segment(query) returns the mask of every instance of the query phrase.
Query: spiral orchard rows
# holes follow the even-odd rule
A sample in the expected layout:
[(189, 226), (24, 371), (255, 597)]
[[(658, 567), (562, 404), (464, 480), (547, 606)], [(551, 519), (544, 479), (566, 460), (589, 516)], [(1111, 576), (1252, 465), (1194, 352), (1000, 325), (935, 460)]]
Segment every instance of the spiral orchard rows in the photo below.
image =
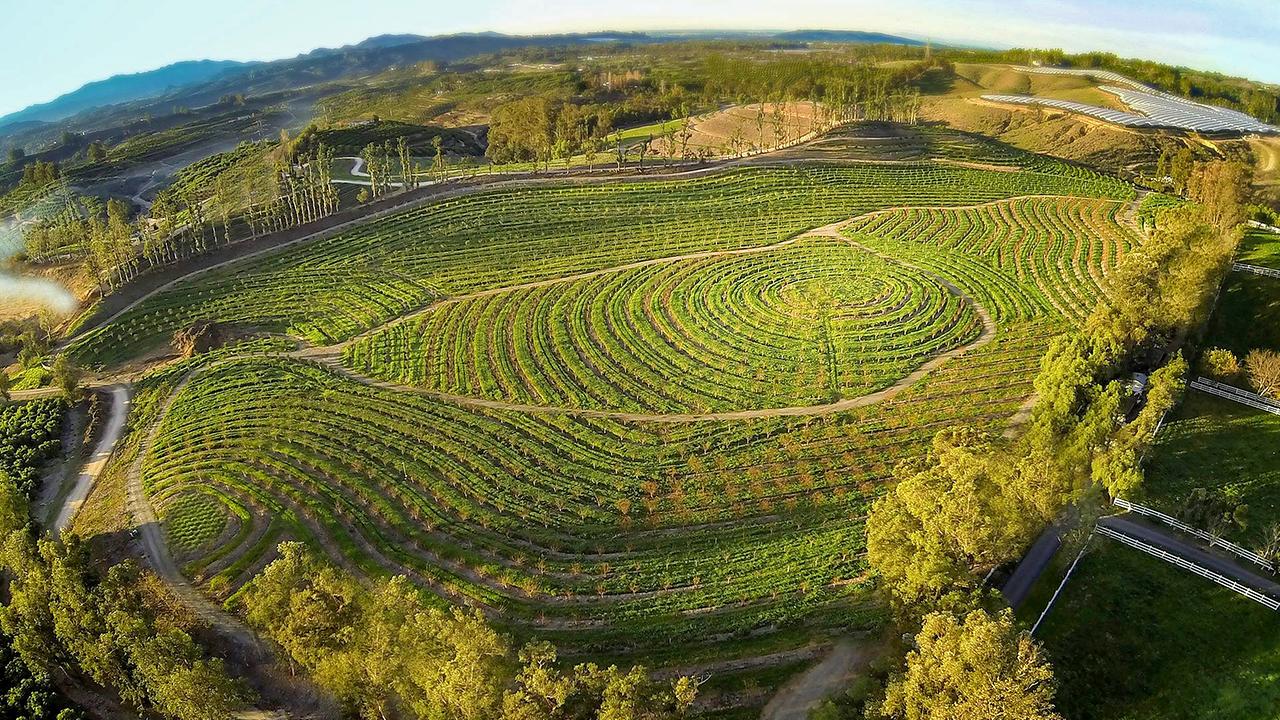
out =
[[(1106, 267), (1133, 241), (1118, 228), (1100, 229), (1115, 221), (1117, 202), (1071, 197), (1025, 196), (967, 206), (900, 208), (876, 211), (818, 228), (771, 246), (654, 259), (565, 278), (491, 289), (438, 303), (340, 345), (348, 367), (340, 370), (360, 381), (417, 392), (461, 405), (534, 413), (569, 414), (631, 421), (690, 422), (836, 413), (886, 400), (954, 356), (990, 341), (996, 324), (987, 310), (945, 275), (850, 240), (845, 231), (896, 238), (906, 234), (950, 243), (956, 226), (968, 241), (1010, 245), (1014, 273), (1030, 276), (1030, 302), (1040, 301), (1059, 284), (1063, 298), (1039, 303), (1070, 319), (1080, 318), (1099, 291), (1099, 274), (1089, 264), (1097, 253)], [(1053, 259), (1064, 239), (1082, 228), (1088, 233), (1065, 259)], [(300, 353), (336, 364), (335, 347)], [(933, 217), (933, 227), (913, 227), (902, 218)]]

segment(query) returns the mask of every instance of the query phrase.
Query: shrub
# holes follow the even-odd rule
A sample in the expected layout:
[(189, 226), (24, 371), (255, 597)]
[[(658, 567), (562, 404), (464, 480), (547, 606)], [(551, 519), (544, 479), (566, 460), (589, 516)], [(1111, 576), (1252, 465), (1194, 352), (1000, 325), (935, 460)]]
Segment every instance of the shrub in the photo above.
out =
[(1212, 379), (1227, 382), (1236, 379), (1239, 375), (1241, 370), (1239, 361), (1232, 351), (1222, 348), (1211, 348), (1201, 356), (1199, 370), (1201, 374)]

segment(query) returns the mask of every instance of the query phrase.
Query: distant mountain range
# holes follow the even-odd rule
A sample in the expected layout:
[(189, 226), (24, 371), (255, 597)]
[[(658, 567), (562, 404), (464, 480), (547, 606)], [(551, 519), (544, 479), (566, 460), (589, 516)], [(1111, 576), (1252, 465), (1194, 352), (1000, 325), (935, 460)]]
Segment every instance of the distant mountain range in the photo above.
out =
[(338, 48), (322, 48), (288, 59), (260, 62), (198, 60), (175, 63), (154, 70), (95, 81), (55, 99), (0, 117), (0, 134), (42, 123), (55, 123), (93, 109), (127, 103), (168, 100), (190, 106), (213, 102), (221, 95), (240, 92), (262, 93), (295, 88), (381, 70), (387, 67), (430, 60), (448, 62), (482, 54), (533, 46), (549, 46), (602, 41), (646, 43), (693, 37), (774, 39), (789, 42), (878, 43), (922, 45), (921, 41), (893, 35), (855, 31), (804, 30), (777, 33), (732, 31), (714, 31), (675, 33), (628, 33), (610, 32), (532, 36), (514, 36), (495, 33), (478, 33), (427, 37), (409, 34), (389, 34), (369, 38), (359, 43)]
[(134, 74), (117, 75), (104, 80), (92, 82), (48, 102), (34, 105), (0, 118), (0, 126), (23, 122), (54, 122), (91, 108), (160, 96), (184, 87), (207, 81), (230, 70), (242, 68), (254, 64), (232, 61), (197, 60), (179, 62), (153, 70)]

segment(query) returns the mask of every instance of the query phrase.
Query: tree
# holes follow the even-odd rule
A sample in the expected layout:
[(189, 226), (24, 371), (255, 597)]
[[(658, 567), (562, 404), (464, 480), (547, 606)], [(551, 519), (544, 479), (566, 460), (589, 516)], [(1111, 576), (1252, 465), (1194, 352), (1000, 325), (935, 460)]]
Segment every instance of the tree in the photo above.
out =
[(975, 575), (1018, 555), (1037, 528), (1037, 513), (1016, 492), (1021, 485), (1012, 479), (1016, 469), (994, 437), (964, 428), (940, 431), (934, 438), (930, 453), (923, 462), (898, 468), (896, 486), (874, 504), (867, 520), (867, 560), (879, 574), (897, 609), (907, 614), (921, 613), (939, 607), (952, 607), (969, 602), (965, 594), (976, 587)]
[(1280, 354), (1275, 351), (1264, 349), (1254, 349), (1247, 354), (1245, 360), (1245, 366), (1252, 384), (1258, 394), (1271, 397), (1280, 398)]
[(1144, 405), (1133, 421), (1123, 426), (1102, 446), (1096, 449), (1091, 464), (1091, 473), (1095, 483), (1105, 488), (1112, 497), (1131, 497), (1142, 484), (1141, 460), (1152, 443), (1160, 421), (1174, 406), (1185, 388), (1187, 364), (1179, 352), (1169, 363), (1153, 372), (1148, 380)]
[[(405, 138), (402, 135), (397, 141), (396, 150), (401, 170), (400, 174), (401, 178), (402, 189), (406, 190), (411, 189), (417, 186), (417, 179), (412, 156)], [(437, 135), (433, 140), (433, 144), (437, 144), (437, 157), (439, 154), (439, 144), (440, 136)]]
[(16, 146), (9, 149), (7, 156), (7, 159), (10, 164), (17, 164), (23, 161), (26, 156), (25, 151), (21, 146)]
[(443, 148), (443, 141), (442, 136), (438, 135), (432, 138), (432, 145), (434, 150), (433, 165), (433, 170), (437, 175), (439, 180), (443, 181), (445, 174), (445, 162)]
[(0, 404), (7, 403), (11, 398), (11, 380), (4, 368), (0, 368)]
[(499, 106), (492, 114), (486, 154), (496, 163), (539, 161), (549, 161), (553, 152), (555, 111), (548, 98), (533, 96)]
[(1246, 195), (1252, 184), (1252, 171), (1243, 164), (1236, 162), (1210, 162), (1197, 164), (1190, 173), (1187, 183), (1187, 192), (1189, 199), (1198, 204), (1206, 221), (1221, 232), (1228, 231), (1246, 219), (1245, 205)]
[(666, 720), (685, 710), (696, 694), (696, 683), (684, 677), (667, 686), (652, 682), (642, 667), (625, 671), (585, 664), (564, 672), (557, 667), (554, 647), (544, 643), (531, 643), (515, 657), (509, 639), (489, 626), (481, 614), (456, 609), (449, 613), (428, 605), (406, 577), (401, 576), (363, 587), (352, 578), (309, 554), (300, 543), (283, 543), (277, 559), (245, 587), (242, 597), (250, 623), (279, 644), (291, 661), (309, 670), (316, 682), (364, 719), (381, 720), (392, 717), (450, 720)]
[(881, 716), (898, 720), (943, 720), (1000, 718), (1004, 720), (1061, 720), (1053, 706), (1055, 683), (1051, 669), (1040, 648), (1030, 636), (1017, 628), (1011, 611), (1006, 610), (994, 617), (977, 609), (961, 620), (947, 613), (934, 613), (925, 618), (922, 628), (915, 636), (915, 649), (907, 654), (905, 670), (891, 678), (878, 711)]
[(1169, 159), (1169, 174), (1175, 191), (1180, 193), (1185, 191), (1193, 169), (1194, 157), (1189, 147), (1182, 146)]
[(243, 686), (227, 677), (220, 660), (205, 659), (200, 648), (174, 618), (155, 611), (173, 601), (151, 595), (164, 585), (146, 581), (136, 566), (126, 563), (110, 567), (103, 576), (96, 572), (84, 544), (73, 533), (62, 539), (38, 539), (31, 527), (25, 501), (13, 483), (0, 474), (0, 571), (8, 580), (7, 604), (0, 606), (0, 629), (12, 639), (12, 647), (27, 665), (47, 672), (54, 669), (79, 673), (108, 688), (128, 704), (177, 720), (211, 720), (228, 717), (246, 700)]
[(1231, 382), (1239, 376), (1241, 369), (1239, 361), (1233, 352), (1227, 349), (1221, 348), (1210, 348), (1201, 356), (1199, 369), (1201, 374), (1209, 378), (1225, 382)]
[(53, 384), (60, 389), (63, 397), (67, 402), (74, 402), (79, 399), (81, 372), (79, 368), (75, 366), (65, 354), (60, 354), (55, 358), (52, 368)]
[(1263, 536), (1263, 540), (1257, 549), (1258, 554), (1268, 561), (1275, 567), (1280, 568), (1280, 523), (1270, 525)]
[(697, 696), (698, 682), (688, 677), (680, 677), (665, 685), (653, 682), (643, 668), (637, 667), (624, 671), (615, 666), (603, 668), (593, 663), (579, 664), (567, 672), (557, 669), (557, 654), (554, 646), (545, 642), (533, 642), (521, 649), (519, 657), (521, 667), (515, 678), (514, 687), (503, 695), (501, 717), (505, 720), (548, 720), (577, 718), (603, 720), (668, 720), (685, 716)]

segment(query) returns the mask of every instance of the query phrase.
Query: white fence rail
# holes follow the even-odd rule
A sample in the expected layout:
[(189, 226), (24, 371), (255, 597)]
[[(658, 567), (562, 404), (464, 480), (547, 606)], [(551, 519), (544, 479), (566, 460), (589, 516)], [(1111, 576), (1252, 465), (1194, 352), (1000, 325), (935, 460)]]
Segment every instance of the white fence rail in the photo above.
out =
[(1248, 560), (1273, 573), (1275, 572), (1275, 566), (1260, 555), (1203, 530), (1187, 524), (1173, 517), (1159, 511), (1119, 498), (1113, 498), (1113, 504), (1128, 511), (1154, 518), (1172, 527), (1207, 541), (1211, 547), (1220, 547), (1240, 557)]
[(1280, 270), (1277, 269), (1237, 262), (1232, 265), (1233, 270), (1242, 271), (1275, 278), (1280, 278)]
[(1273, 414), (1280, 415), (1280, 402), (1276, 401), (1236, 387), (1200, 377), (1190, 383), (1190, 387), (1226, 399)]
[(1252, 227), (1275, 233), (1280, 234), (1280, 228), (1267, 224), (1249, 219), (1248, 224)]
[(1242, 584), (1203, 567), (1103, 525), (1099, 525), (1096, 529), (1099, 534), (1108, 537), (1205, 578), (1259, 603), (1274, 611), (1280, 610), (1280, 600), (1260, 593)]

